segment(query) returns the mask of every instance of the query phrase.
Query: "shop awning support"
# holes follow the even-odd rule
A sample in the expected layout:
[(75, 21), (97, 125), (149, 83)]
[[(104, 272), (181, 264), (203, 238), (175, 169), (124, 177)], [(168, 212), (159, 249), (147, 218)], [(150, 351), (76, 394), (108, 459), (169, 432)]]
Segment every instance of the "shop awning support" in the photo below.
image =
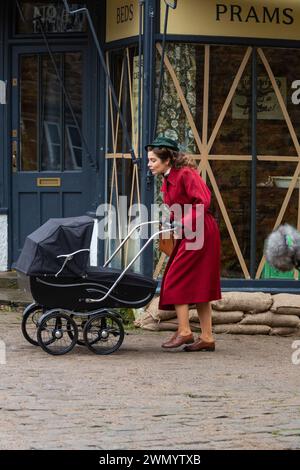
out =
[(160, 64), (160, 68), (158, 88), (157, 97), (157, 103), (155, 112), (154, 127), (153, 134), (153, 138), (157, 137), (156, 136), (157, 127), (158, 123), (158, 118), (160, 103), (162, 87), (162, 79), (163, 75), (164, 61), (166, 45), (166, 40), (168, 23), (169, 13), (169, 8), (176, 9), (177, 5), (177, 0), (173, 1), (171, 1), (165, 0), (166, 8), (164, 23), (164, 29), (162, 43), (162, 52)]
[[(165, 0), (166, 8), (164, 23), (164, 29), (162, 43), (162, 52), (160, 64), (160, 69), (158, 85), (157, 99), (157, 103), (155, 108), (154, 121), (153, 132), (151, 142), (156, 136), (158, 122), (158, 119), (162, 89), (162, 81), (163, 75), (164, 61), (166, 45), (166, 40), (168, 23), (169, 13), (169, 8), (176, 9), (177, 5), (177, 0), (173, 1), (169, 0)], [(147, 180), (146, 185), (148, 190), (150, 190), (151, 184), (151, 180), (153, 176), (150, 170), (148, 170), (147, 175)]]

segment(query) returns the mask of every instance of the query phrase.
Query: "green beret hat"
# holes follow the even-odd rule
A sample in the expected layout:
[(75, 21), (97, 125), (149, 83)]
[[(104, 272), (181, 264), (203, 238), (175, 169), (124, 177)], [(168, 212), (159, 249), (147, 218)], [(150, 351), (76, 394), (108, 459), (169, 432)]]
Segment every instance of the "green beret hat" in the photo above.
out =
[(145, 150), (148, 151), (148, 147), (159, 148), (165, 147), (178, 152), (179, 151), (178, 142), (175, 141), (175, 140), (165, 137), (158, 137), (154, 139), (152, 143), (150, 143), (145, 146)]

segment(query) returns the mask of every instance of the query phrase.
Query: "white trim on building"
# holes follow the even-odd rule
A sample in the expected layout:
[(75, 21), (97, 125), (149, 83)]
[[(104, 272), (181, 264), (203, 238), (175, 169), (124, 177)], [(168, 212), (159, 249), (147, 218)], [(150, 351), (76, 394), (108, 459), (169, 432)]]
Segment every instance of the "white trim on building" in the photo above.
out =
[(7, 271), (8, 267), (8, 232), (7, 215), (0, 215), (0, 271)]

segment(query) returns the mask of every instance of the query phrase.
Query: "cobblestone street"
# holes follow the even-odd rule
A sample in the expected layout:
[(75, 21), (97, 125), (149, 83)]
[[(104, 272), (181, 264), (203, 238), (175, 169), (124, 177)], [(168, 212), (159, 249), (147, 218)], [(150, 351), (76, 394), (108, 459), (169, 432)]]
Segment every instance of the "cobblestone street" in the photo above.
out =
[(233, 449), (300, 449), (300, 365), (292, 365), (292, 344), (296, 337), (216, 335), (216, 352), (188, 353), (162, 350), (160, 344), (172, 333), (152, 333), (139, 330), (129, 332), (120, 350), (110, 356), (97, 356), (79, 345), (68, 355), (53, 357), (26, 342), (20, 330), (21, 313), (0, 312), (0, 339), (6, 343), (7, 365), (0, 365), (1, 377), (0, 392), (1, 406), (0, 449)]

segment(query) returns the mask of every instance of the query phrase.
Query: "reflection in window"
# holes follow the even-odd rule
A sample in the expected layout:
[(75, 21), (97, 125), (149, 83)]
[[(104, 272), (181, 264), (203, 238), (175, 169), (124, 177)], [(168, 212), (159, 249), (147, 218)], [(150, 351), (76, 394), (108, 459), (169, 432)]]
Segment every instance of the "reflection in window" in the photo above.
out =
[[(66, 12), (62, 1), (26, 0), (19, 3), (19, 7), (23, 10), (21, 15), (19, 10), (17, 10), (16, 29), (16, 34), (41, 34), (41, 29), (40, 22), (35, 19), (40, 18), (43, 25), (43, 28), (46, 33), (70, 33), (87, 32), (86, 14), (83, 11), (74, 15), (71, 15)], [(75, 10), (86, 6), (86, 4), (77, 0), (68, 0), (70, 7)]]
[[(202, 123), (202, 115), (197, 114), (197, 104), (199, 113), (203, 106), (199, 106), (198, 98), (202, 101), (203, 59), (203, 53), (204, 49), (202, 45), (197, 46), (185, 44), (168, 44), (167, 49), (167, 54), (172, 66), (177, 71), (181, 71), (176, 75), (192, 116), (195, 121), (196, 125)], [(180, 145), (184, 151), (192, 153), (199, 153), (185, 112), (182, 106), (173, 81), (170, 77), (169, 73), (165, 68), (163, 76), (161, 99), (159, 107), (159, 111), (157, 131), (158, 136), (165, 136), (179, 141)], [(160, 60), (160, 56), (158, 53), (156, 64), (157, 68), (156, 73), (157, 80), (156, 87), (158, 90), (158, 84)]]
[(20, 139), (20, 151), (21, 155), (20, 164), (20, 169), (23, 171), (36, 171), (38, 168), (38, 150), (37, 146), (38, 122), (38, 57), (35, 55), (25, 55), (21, 57), (20, 64)]
[(74, 53), (65, 54), (64, 59), (64, 82), (66, 91), (72, 103), (72, 111), (66, 102), (65, 104), (64, 115), (65, 131), (64, 135), (65, 145), (65, 154), (64, 169), (70, 171), (79, 169), (82, 165), (82, 144), (79, 130), (78, 129), (74, 120), (74, 115), (80, 130), (82, 127), (82, 83), (83, 79), (82, 68), (82, 55), (79, 53), (74, 52)]
[(66, 128), (67, 140), (68, 152), (66, 156), (65, 165), (65, 170), (77, 170), (81, 168), (82, 164), (82, 152), (81, 139), (80, 135), (76, 126), (67, 125)]
[(60, 170), (60, 157), (61, 141), (59, 125), (56, 123), (52, 123), (45, 121), (44, 123), (44, 127), (47, 146), (46, 152), (47, 156), (47, 161), (44, 157), (42, 161), (44, 166), (42, 169), (53, 170)]
[[(258, 56), (257, 72), (262, 81), (264, 78), (265, 87), (260, 89), (258, 95), (258, 103), (259, 111), (262, 107), (265, 113), (258, 115), (257, 126), (257, 150), (258, 155), (267, 155), (296, 156), (297, 153), (286, 122), (279, 104), (277, 96), (268, 76), (260, 56)], [(299, 130), (299, 114), (298, 107), (293, 105), (291, 98), (288, 94), (292, 88), (292, 83), (299, 74), (300, 69), (299, 65), (300, 51), (293, 49), (289, 50), (276, 48), (264, 48), (263, 51), (268, 61), (273, 73), (282, 98), (286, 106), (289, 115), (294, 124)]]
[[(41, 55), (42, 79), (41, 116), (41, 125), (43, 126), (42, 141), (41, 164), (41, 169), (44, 171), (59, 171), (61, 167), (61, 137), (60, 132), (62, 105), (61, 94), (61, 86), (51, 58), (47, 55)], [(60, 75), (62, 74), (61, 58), (61, 54), (55, 54), (54, 57), (56, 65)]]

